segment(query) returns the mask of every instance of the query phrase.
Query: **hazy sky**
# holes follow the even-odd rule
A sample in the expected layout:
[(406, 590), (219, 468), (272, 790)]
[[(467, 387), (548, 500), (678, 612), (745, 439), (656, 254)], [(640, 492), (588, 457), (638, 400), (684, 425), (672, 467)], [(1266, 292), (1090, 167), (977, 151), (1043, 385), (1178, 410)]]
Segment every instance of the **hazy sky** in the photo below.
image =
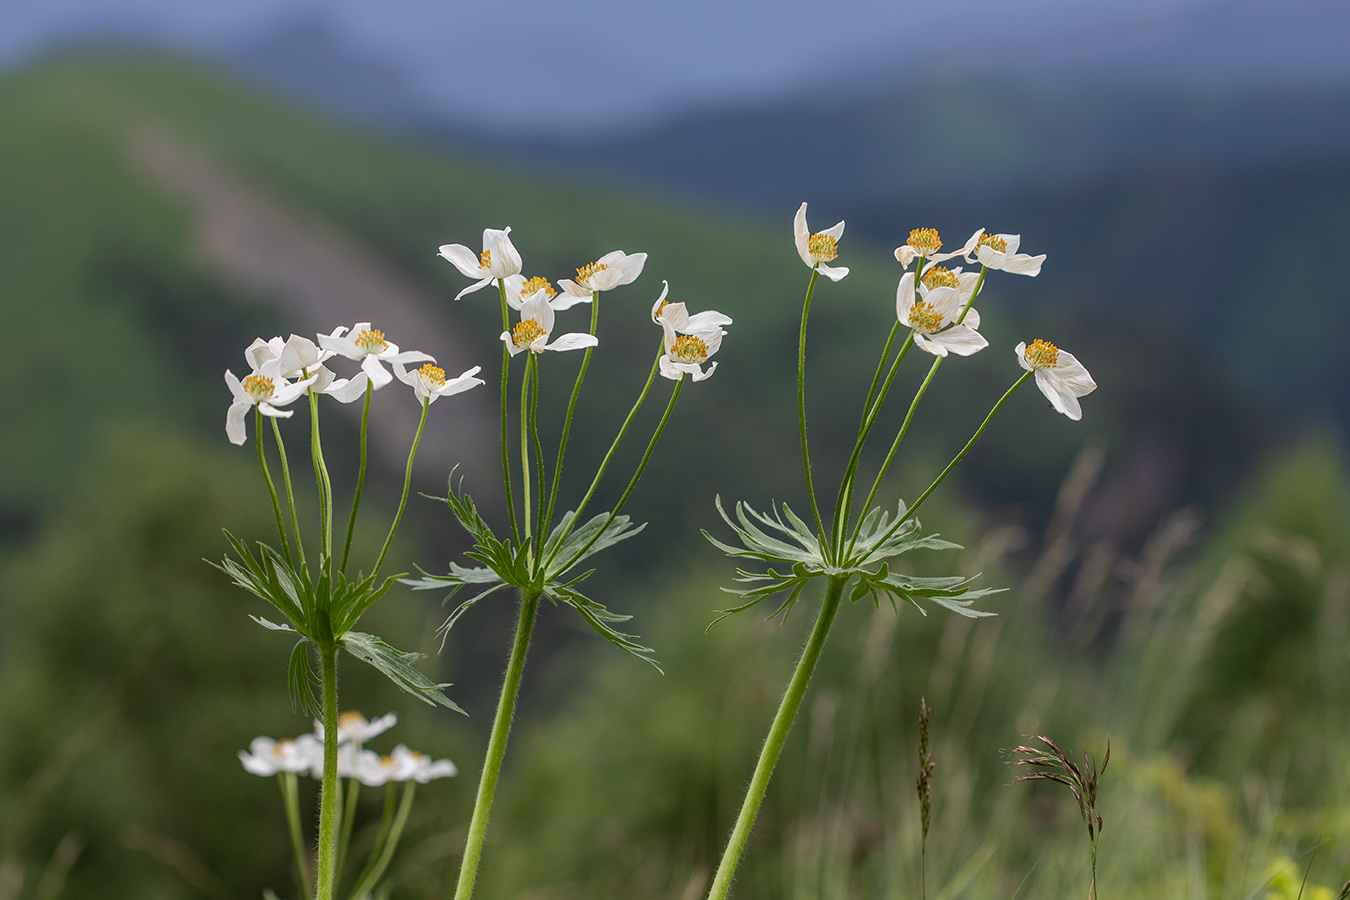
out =
[(1128, 4), (1104, 4), (1088, 0), (889, 0), (686, 0), (658, 5), (612, 0), (568, 4), (551, 0), (504, 0), (475, 4), (435, 0), (58, 0), (5, 0), (0, 6), (0, 63), (16, 64), (74, 40), (143, 39), (215, 55), (239, 52), (300, 21), (325, 25), (344, 52), (390, 70), (419, 104), (474, 125), (522, 130), (558, 128), (578, 132), (628, 124), (686, 107), (800, 90), (851, 90), (861, 73), (891, 72), (899, 82), (919, 72), (956, 72), (985, 67), (1091, 63), (1240, 74), (1252, 67), (1292, 69), (1298, 75), (1349, 68), (1350, 4), (1340, 0), (1135, 0)]

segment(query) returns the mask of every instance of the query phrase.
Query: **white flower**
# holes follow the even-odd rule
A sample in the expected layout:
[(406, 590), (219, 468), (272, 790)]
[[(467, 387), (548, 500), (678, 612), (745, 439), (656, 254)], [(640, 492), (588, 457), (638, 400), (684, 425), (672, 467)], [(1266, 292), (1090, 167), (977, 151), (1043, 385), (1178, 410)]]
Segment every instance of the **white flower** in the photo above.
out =
[(285, 343), (282, 338), (278, 336), (266, 341), (261, 338), (256, 338), (245, 351), (245, 357), (250, 367), (250, 374), (257, 374), (265, 364), (280, 357), (285, 348)]
[(501, 332), (500, 339), (505, 343), (511, 357), (527, 349), (537, 353), (547, 350), (565, 351), (595, 346), (599, 343), (593, 335), (582, 333), (569, 333), (561, 336), (551, 344), (547, 343), (554, 326), (555, 314), (544, 293), (539, 291), (524, 302), (521, 311), (521, 321), (509, 332)]
[(912, 230), (906, 243), (894, 251), (895, 258), (906, 270), (916, 258), (923, 257), (930, 263), (938, 263), (957, 256), (967, 256), (974, 248), (983, 234), (983, 229), (977, 230), (960, 250), (949, 253), (939, 253), (942, 242), (936, 229), (924, 227)]
[(508, 227), (503, 230), (485, 229), (483, 233), (483, 253), (476, 255), (464, 245), (454, 244), (441, 245), (438, 254), (453, 263), (465, 276), (480, 279), (456, 295), (455, 300), (486, 286), (495, 280), (521, 273), (522, 259), (508, 237), (512, 228)]
[(411, 750), (400, 743), (389, 755), (381, 756), (370, 751), (363, 752), (357, 766), (356, 777), (366, 786), (377, 786), (391, 782), (404, 782), (412, 780), (425, 784), (432, 780), (457, 775), (457, 768), (450, 759), (433, 760), (427, 755)]
[(362, 371), (351, 379), (339, 379), (329, 385), (326, 392), (345, 404), (364, 396), (368, 381), (376, 391), (391, 382), (394, 377), (383, 367), (385, 362), (395, 365), (426, 361), (434, 362), (434, 357), (419, 351), (399, 351), (398, 346), (386, 340), (383, 331), (372, 329), (369, 322), (358, 322), (352, 328), (349, 336), (344, 336), (348, 329), (340, 326), (329, 335), (319, 335), (319, 345), (333, 354), (360, 361)]
[(250, 742), (249, 752), (239, 751), (237, 755), (247, 772), (260, 776), (269, 776), (281, 773), (296, 773), (309, 771), (313, 768), (316, 758), (321, 768), (323, 751), (322, 743), (312, 734), (305, 734), (293, 740), (275, 741), (271, 738), (259, 736)]
[(826, 231), (812, 234), (808, 229), (806, 217), (807, 203), (803, 201), (794, 218), (794, 237), (796, 248), (801, 258), (806, 265), (836, 282), (848, 275), (849, 271), (848, 267), (832, 267), (824, 264), (837, 258), (837, 242), (842, 236), (845, 226), (843, 219)]
[(989, 345), (987, 340), (975, 330), (979, 324), (979, 313), (972, 307), (961, 324), (954, 324), (969, 294), (963, 292), (959, 274), (939, 268), (929, 270), (920, 281), (919, 298), (915, 298), (914, 272), (906, 272), (899, 281), (896, 298), (897, 317), (901, 324), (913, 328), (914, 343), (927, 352), (943, 358), (950, 352), (966, 357)]
[[(617, 250), (606, 254), (596, 261), (578, 269), (576, 281), (561, 278), (558, 282), (564, 292), (564, 298), (570, 298), (566, 306), (591, 300), (594, 292), (605, 291), (635, 281), (642, 271), (647, 257), (646, 253), (627, 254)], [(555, 309), (567, 308), (560, 301), (555, 303)]]
[[(338, 740), (340, 744), (350, 742), (362, 743), (386, 731), (397, 723), (397, 714), (391, 712), (374, 720), (367, 720), (359, 711), (347, 711), (338, 717)], [(314, 737), (321, 742), (324, 738), (324, 727), (320, 720), (314, 719)]]
[(453, 379), (447, 380), (443, 369), (428, 363), (410, 373), (401, 365), (395, 365), (395, 373), (400, 380), (412, 386), (419, 401), (433, 402), (440, 397), (451, 396), (485, 383), (482, 379), (475, 377), (482, 367), (476, 366)]
[(1039, 274), (1045, 255), (1032, 256), (1016, 252), (1020, 244), (1020, 235), (1007, 234), (985, 235), (981, 229), (976, 245), (969, 247), (964, 254), (968, 262), (973, 262), (972, 255), (986, 268), (1034, 277)]
[(285, 378), (305, 378), (315, 376), (309, 388), (317, 393), (324, 393), (334, 381), (334, 374), (322, 364), (335, 354), (330, 350), (320, 350), (312, 340), (292, 333), (283, 346), (278, 357), (281, 376)]
[(665, 301), (669, 290), (668, 282), (663, 282), (663, 289), (652, 309), (652, 321), (660, 325), (662, 320), (667, 321), (676, 332), (690, 334), (719, 328), (733, 323), (731, 318), (715, 310), (711, 310), (689, 315), (683, 302), (674, 303)]
[(1017, 360), (1023, 369), (1034, 372), (1037, 385), (1055, 410), (1075, 421), (1081, 420), (1082, 413), (1078, 398), (1094, 391), (1097, 386), (1087, 371), (1072, 354), (1060, 350), (1053, 344), (1037, 339), (1029, 348), (1024, 341), (1016, 346)]
[(224, 377), (234, 399), (227, 412), (226, 432), (230, 442), (241, 446), (246, 438), (245, 418), (248, 411), (256, 406), (263, 415), (276, 418), (288, 418), (294, 411), (280, 409), (306, 393), (309, 386), (316, 378), (317, 374), (298, 382), (288, 382), (280, 376), (280, 360), (275, 358), (267, 362), (256, 372), (245, 377), (242, 383), (231, 371), (227, 370)]
[(665, 353), (659, 360), (659, 372), (668, 379), (680, 381), (686, 373), (691, 374), (695, 383), (711, 377), (717, 365), (715, 361), (705, 373), (700, 366), (719, 350), (724, 331), (719, 326), (692, 333), (677, 334), (671, 322), (664, 318), (658, 318), (663, 329)]
[(525, 302), (536, 293), (543, 291), (551, 307), (556, 311), (564, 310), (579, 303), (590, 302), (592, 296), (588, 291), (582, 297), (564, 292), (560, 294), (546, 278), (539, 275), (526, 280), (523, 275), (517, 274), (504, 278), (504, 284), (507, 302), (512, 309), (520, 310)]

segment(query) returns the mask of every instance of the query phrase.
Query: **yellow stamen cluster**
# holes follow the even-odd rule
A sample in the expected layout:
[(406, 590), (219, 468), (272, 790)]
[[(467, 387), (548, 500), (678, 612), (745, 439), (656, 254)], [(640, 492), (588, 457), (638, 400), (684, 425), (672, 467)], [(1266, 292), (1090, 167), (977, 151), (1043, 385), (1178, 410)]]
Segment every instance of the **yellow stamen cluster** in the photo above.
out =
[(525, 281), (522, 285), (520, 295), (521, 299), (526, 299), (532, 296), (541, 290), (545, 291), (545, 294), (548, 299), (554, 298), (558, 294), (557, 290), (553, 287), (548, 279), (541, 276), (536, 276)]
[(958, 276), (944, 267), (935, 267), (928, 270), (921, 279), (924, 286), (931, 290), (937, 287), (948, 287), (955, 288), (959, 286)]
[(707, 360), (709, 351), (708, 345), (702, 338), (692, 335), (678, 335), (668, 352), (671, 358), (682, 363), (701, 364)]
[(491, 265), (491, 259), (490, 250), (484, 250), (480, 255), (480, 267), (484, 269), (489, 269)]
[(446, 378), (444, 370), (431, 364), (424, 364), (418, 371), (418, 375), (421, 380), (428, 391), (434, 391), (444, 386), (446, 382)]
[(1038, 339), (1025, 349), (1024, 355), (1028, 363), (1039, 369), (1052, 368), (1057, 364), (1059, 351), (1054, 344)]
[(378, 329), (364, 329), (354, 337), (354, 343), (362, 350), (369, 354), (377, 354), (384, 351), (387, 345), (383, 332)]
[(995, 235), (986, 233), (979, 238), (978, 246), (986, 246), (998, 252), (1006, 252), (1007, 244), (1005, 240)]
[(833, 261), (837, 257), (837, 242), (835, 237), (824, 233), (815, 233), (808, 239), (808, 253), (817, 263)]
[(912, 248), (921, 256), (929, 256), (940, 250), (942, 242), (936, 229), (926, 227), (912, 230), (907, 241), (908, 246)]
[(294, 744), (293, 739), (283, 739), (276, 742), (271, 751), (271, 755), (275, 758), (282, 758), (286, 753), (289, 746)]
[(544, 330), (534, 319), (524, 319), (513, 328), (512, 335), (513, 341), (518, 348), (527, 348), (534, 341), (545, 334)]
[(275, 385), (272, 379), (265, 376), (254, 374), (246, 377), (242, 383), (243, 390), (257, 403), (261, 402), (271, 397), (275, 389)]
[(942, 314), (925, 301), (917, 301), (911, 309), (909, 316), (909, 323), (915, 330), (925, 334), (931, 334), (941, 329), (944, 323)]
[(365, 725), (367, 720), (359, 711), (349, 711), (340, 714), (338, 720), (339, 728), (348, 728), (354, 725), (360, 724)]
[(599, 272), (608, 268), (608, 265), (597, 261), (577, 269), (577, 282), (585, 286), (589, 286), (588, 279)]

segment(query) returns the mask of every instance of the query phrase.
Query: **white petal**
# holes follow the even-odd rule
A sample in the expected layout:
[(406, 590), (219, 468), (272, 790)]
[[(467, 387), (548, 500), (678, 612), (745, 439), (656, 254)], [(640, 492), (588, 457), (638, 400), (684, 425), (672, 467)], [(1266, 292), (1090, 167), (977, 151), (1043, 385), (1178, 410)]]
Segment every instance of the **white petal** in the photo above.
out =
[(940, 314), (944, 323), (954, 320), (962, 305), (962, 299), (958, 289), (944, 286), (929, 290), (921, 289), (924, 301), (935, 311)]
[(548, 301), (550, 307), (555, 311), (562, 311), (582, 303), (590, 303), (594, 297), (590, 292), (586, 292), (583, 297), (564, 291), (559, 293), (556, 297)]
[(709, 330), (732, 324), (733, 320), (729, 317), (715, 310), (708, 310), (689, 316), (685, 329), (689, 334), (698, 331)]
[(539, 292), (522, 303), (521, 314), (521, 320), (530, 319), (537, 323), (542, 329), (545, 335), (551, 334), (555, 320), (555, 314), (546, 297), (543, 293)]
[(667, 304), (662, 310), (660, 318), (668, 322), (675, 331), (682, 332), (687, 331), (690, 319), (684, 302)]
[(259, 371), (264, 364), (280, 356), (284, 346), (283, 340), (279, 336), (266, 341), (259, 337), (254, 340), (245, 351), (246, 360), (250, 366), (251, 373)]
[(524, 276), (518, 273), (514, 275), (507, 276), (503, 279), (506, 297), (508, 305), (513, 309), (519, 310), (522, 300), (520, 293), (525, 281)]
[(273, 418), (289, 418), (294, 414), (294, 410), (286, 410), (280, 409), (274, 406), (268, 401), (264, 401), (257, 406), (262, 415)]
[(1004, 263), (1003, 270), (1010, 273), (1034, 277), (1039, 274), (1046, 255), (1031, 256), (1024, 254), (1009, 257)]
[(658, 320), (663, 330), (663, 335), (664, 347), (667, 353), (672, 349), (676, 340), (676, 334), (674, 328), (668, 320), (662, 318)]
[(844, 220), (841, 220), (830, 228), (822, 232), (822, 234), (835, 238), (836, 241), (842, 237), (845, 229), (845, 224)]
[[(662, 376), (670, 380), (679, 381), (690, 367), (686, 364), (682, 364), (674, 363), (668, 355), (663, 355), (659, 361), (659, 369)], [(699, 367), (695, 366), (692, 368), (696, 369)]]
[(849, 274), (849, 267), (832, 267), (821, 263), (816, 266), (817, 271), (824, 275), (832, 281), (837, 282), (841, 280)]
[(961, 320), (961, 324), (977, 330), (979, 329), (981, 320), (977, 309), (971, 307), (966, 312), (964, 319)]
[(910, 266), (917, 257), (917, 252), (907, 244), (895, 248), (894, 254), (897, 261), (906, 269)]
[(246, 425), (245, 418), (248, 412), (252, 408), (252, 404), (245, 400), (236, 399), (230, 406), (227, 412), (226, 431), (228, 439), (235, 445), (242, 445), (246, 439)]
[(590, 279), (592, 287), (599, 290), (608, 290), (615, 287), (631, 283), (639, 277), (644, 267), (647, 257), (646, 253), (627, 254), (622, 251), (616, 250), (602, 256), (598, 262), (606, 266)]
[(569, 279), (559, 279), (558, 283), (565, 294), (581, 298), (587, 301), (591, 300), (593, 296), (592, 290)]
[(454, 300), (457, 301), (466, 295), (477, 291), (489, 285), (494, 280), (490, 277), (487, 277), (467, 287), (461, 291), (455, 296)]
[(914, 273), (906, 271), (900, 280), (897, 288), (896, 299), (897, 318), (904, 325), (909, 326), (909, 315), (914, 303)]
[(1016, 254), (1020, 246), (1020, 234), (999, 234), (995, 236), (1006, 244), (1004, 252), (1010, 257)]
[(931, 339), (929, 336), (917, 330), (913, 331), (914, 342), (916, 346), (925, 351), (936, 356), (943, 357), (948, 356), (948, 348), (943, 344)]
[(931, 336), (931, 340), (944, 346), (951, 352), (961, 356), (969, 356), (988, 346), (988, 341), (975, 330), (963, 324), (954, 326), (939, 333)]
[(716, 368), (718, 363), (714, 360), (706, 371), (699, 371), (692, 374), (692, 379), (695, 383), (706, 379), (712, 376)]
[(1030, 371), (1034, 371), (1034, 367), (1029, 362), (1026, 357), (1025, 353), (1027, 346), (1025, 342), (1019, 342), (1015, 349), (1015, 353), (1019, 364), (1024, 370)]
[(353, 378), (334, 381), (327, 389), (325, 393), (342, 403), (347, 404), (364, 397), (369, 379), (363, 370)]
[(522, 268), (522, 259), (509, 238), (511, 227), (502, 230), (494, 229), (485, 229), (483, 233), (483, 248), (490, 253), (490, 273), (492, 278), (501, 278), (520, 273)]
[(1076, 396), (1084, 396), (1094, 391), (1098, 387), (1083, 365), (1071, 354), (1060, 350), (1057, 362), (1051, 371), (1056, 380)]
[(1049, 369), (1038, 369), (1035, 373), (1035, 379), (1038, 387), (1050, 402), (1054, 409), (1075, 421), (1081, 420), (1081, 407), (1074, 395), (1065, 389), (1054, 377)]
[(392, 381), (394, 377), (384, 367), (378, 357), (368, 354), (362, 361), (361, 366), (362, 371), (368, 376), (375, 390), (379, 390)]
[(794, 218), (794, 241), (800, 257), (808, 267), (814, 267), (814, 261), (810, 258), (809, 249), (809, 242), (810, 234), (806, 220), (807, 203), (803, 201)]
[(524, 350), (516, 345), (510, 332), (505, 331), (500, 334), (499, 339), (504, 342), (509, 354), (513, 357)]
[(663, 281), (663, 289), (651, 310), (651, 316), (653, 323), (657, 322), (658, 313), (661, 311), (669, 291), (669, 286), (668, 281)]
[(551, 343), (541, 347), (544, 349), (558, 351), (566, 351), (597, 346), (599, 342), (595, 336), (585, 333), (569, 333), (561, 336)]
[(283, 376), (292, 377), (304, 370), (316, 366), (320, 362), (319, 355), (319, 350), (315, 343), (300, 335), (292, 334), (287, 340), (280, 355), (280, 365)]
[(464, 275), (471, 278), (481, 278), (488, 274), (480, 264), (480, 257), (464, 245), (456, 244), (446, 244), (439, 248), (439, 255), (451, 262)]
[(421, 351), (405, 351), (391, 354), (385, 353), (380, 354), (379, 358), (384, 361), (393, 364), (406, 364), (414, 362), (436, 362), (434, 357)]
[(437, 396), (452, 396), (485, 383), (483, 379), (475, 377), (481, 370), (481, 366), (475, 366), (453, 379), (448, 381), (436, 392)]

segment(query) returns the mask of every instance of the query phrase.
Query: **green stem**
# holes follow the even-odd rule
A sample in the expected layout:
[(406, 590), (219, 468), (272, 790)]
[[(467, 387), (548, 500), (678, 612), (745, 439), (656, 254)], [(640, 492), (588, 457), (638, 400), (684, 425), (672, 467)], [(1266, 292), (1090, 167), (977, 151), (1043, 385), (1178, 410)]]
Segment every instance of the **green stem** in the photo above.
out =
[(365, 393), (360, 435), (360, 459), (358, 477), (344, 544), (344, 548), (339, 571), (345, 573), (352, 541), (355, 522), (362, 496), (367, 464), (367, 449), (368, 421), (373, 384), (368, 378)]
[(421, 415), (405, 468), (405, 476), (403, 488), (397, 512), (379, 555), (371, 572), (372, 577), (378, 573), (400, 523), (409, 493), (412, 470), (415, 458), (429, 410), (430, 398), (423, 399)]
[(395, 789), (393, 783), (387, 783), (381, 821), (370, 855), (366, 864), (361, 871), (356, 881), (357, 886), (365, 882), (381, 856), (391, 828), (395, 807)]
[(335, 885), (338, 814), (338, 786), (337, 763), (338, 741), (337, 676), (337, 646), (321, 648), (322, 710), (324, 729), (324, 755), (320, 804), (316, 889), (315, 900), (332, 900)]
[(548, 534), (542, 518), (545, 492), (546, 474), (542, 443), (540, 438), (537, 420), (539, 404), (539, 362), (537, 358), (531, 368), (531, 382), (529, 432), (535, 455), (536, 487), (540, 515), (536, 519), (536, 539), (542, 551), (542, 544)]
[(841, 600), (848, 576), (830, 576), (826, 594), (816, 622), (783, 697), (767, 736), (740, 812), (715, 876), (708, 900), (724, 900), (728, 896), (736, 869), (765, 794), (775, 766), (824, 645)]
[(606, 532), (609, 526), (620, 513), (643, 474), (653, 452), (670, 418), (684, 384), (683, 375), (677, 382), (667, 406), (636, 470), (625, 490), (601, 527), (589, 541), (575, 553), (567, 563), (556, 571), (560, 574), (565, 572), (578, 562), (586, 553)]
[(286, 533), (278, 496), (265, 456), (262, 431), (263, 417), (260, 408), (257, 408), (255, 432), (259, 465), (271, 498), (283, 554), (288, 566), (293, 566), (290, 548)]
[(508, 446), (509, 436), (508, 396), (509, 380), (509, 365), (511, 357), (507, 342), (512, 340), (509, 320), (508, 307), (503, 279), (498, 279), (503, 331), (507, 335), (503, 342), (500, 395), (500, 433), (502, 466), (506, 503), (512, 535), (518, 543), (520, 538), (513, 496)]
[(296, 544), (296, 554), (302, 569), (307, 567), (304, 546), (300, 536), (299, 518), (294, 498), (294, 493), (288, 460), (288, 456), (277, 420), (274, 417), (271, 421), (275, 441), (277, 446), (282, 467), (283, 481), (286, 491), (291, 522)]
[(867, 497), (861, 508), (864, 514), (859, 516), (849, 543), (847, 553), (851, 553), (856, 543), (866, 511), (870, 509), (873, 501), (896, 454), (901, 443), (906, 435), (918, 405), (936, 374), (945, 357), (937, 357), (930, 368), (929, 372), (916, 392), (900, 428), (877, 474)]
[(292, 845), (299, 885), (303, 897), (311, 897), (312, 891), (304, 843), (302, 825), (298, 805), (298, 781), (296, 773), (289, 772), (278, 774)]
[[(520, 462), (522, 474), (522, 510), (524, 526), (524, 542), (528, 544), (532, 539), (532, 508), (529, 433), (529, 409), (530, 387), (536, 364), (535, 353), (529, 351), (525, 371), (521, 386), (520, 409)], [(527, 557), (533, 552), (527, 550)]]
[(351, 900), (364, 900), (374, 888), (391, 861), (410, 813), (415, 793), (416, 783), (408, 780), (404, 786), (402, 800), (397, 815), (394, 819), (380, 854), (373, 867), (355, 886), (350, 896)]
[(664, 350), (663, 344), (658, 351), (648, 378), (637, 399), (627, 415), (611, 445), (601, 462), (596, 474), (573, 514), (573, 518), (558, 540), (548, 558), (543, 561), (543, 568), (547, 568), (567, 537), (580, 521), (582, 513), (594, 494), (613, 457), (624, 438), (628, 429), (645, 400), (653, 384), (659, 369), (659, 362)]
[[(539, 532), (546, 536), (550, 530), (560, 482), (562, 469), (576, 402), (590, 362), (593, 347), (586, 347), (582, 361), (569, 401), (563, 426), (550, 496)], [(592, 311), (589, 335), (595, 336), (597, 331), (599, 292), (592, 292)]]
[[(360, 783), (356, 778), (349, 778), (345, 786), (340, 785), (341, 789), (340, 793), (344, 808), (340, 831), (335, 870), (339, 879), (344, 868), (348, 849), (353, 831), (355, 818), (359, 801)], [(360, 754), (360, 744), (353, 748), (354, 756)]]
[(320, 569), (326, 571), (332, 559), (333, 505), (332, 485), (323, 455), (320, 433), (318, 409), (318, 395), (312, 390), (308, 393), (311, 413), (311, 449), (313, 465), (320, 494), (321, 516), (321, 554)]
[(1006, 391), (993, 407), (972, 437), (935, 480), (896, 521), (881, 539), (880, 543), (887, 539), (907, 520), (912, 518), (917, 510), (965, 456), (980, 438), (998, 412), (1007, 401), (1032, 375), (1033, 371), (1027, 371)]
[(514, 641), (481, 775), (456, 889), (455, 900), (468, 900), (472, 895), (493, 799), (504, 755), (540, 595), (535, 591), (523, 591)]
[(806, 337), (809, 312), (819, 272), (813, 267), (803, 307), (799, 338), (798, 373), (798, 385), (799, 426), (801, 447), (807, 493), (823, 550), (828, 548), (825, 531), (815, 496), (808, 446), (804, 389)]
[(969, 310), (982, 288), (988, 270), (986, 266), (982, 266), (978, 280), (961, 312), (955, 320), (955, 324), (961, 324), (966, 317)]

